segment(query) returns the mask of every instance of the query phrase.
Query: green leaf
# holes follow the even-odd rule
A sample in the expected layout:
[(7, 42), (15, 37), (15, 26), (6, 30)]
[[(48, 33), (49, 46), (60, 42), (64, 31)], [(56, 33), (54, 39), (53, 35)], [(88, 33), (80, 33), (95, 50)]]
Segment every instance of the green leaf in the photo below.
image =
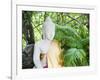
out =
[(83, 49), (71, 48), (72, 49), (68, 49), (64, 55), (64, 66), (84, 66), (88, 65), (87, 55), (85, 51)]

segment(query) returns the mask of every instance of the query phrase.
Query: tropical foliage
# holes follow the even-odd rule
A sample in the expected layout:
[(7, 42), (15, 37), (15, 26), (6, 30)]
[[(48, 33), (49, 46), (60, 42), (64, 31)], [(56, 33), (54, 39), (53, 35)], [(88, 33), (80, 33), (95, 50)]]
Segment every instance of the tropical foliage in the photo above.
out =
[[(22, 38), (22, 42), (23, 52), (24, 50), (27, 46), (28, 45), (33, 44), (39, 40), (43, 39), (42, 38), (42, 26), (47, 16), (50, 16), (54, 23), (55, 23), (56, 27), (56, 33), (54, 39), (58, 40), (61, 45), (61, 48), (63, 51), (64, 65), (65, 67), (72, 66), (70, 67), (75, 66), (85, 66), (89, 65), (89, 14), (79, 13), (74, 13), (58, 12), (49, 12), (33, 11), (23, 11), (22, 14), (23, 18), (22, 16), (22, 23), (23, 21), (22, 28), (22, 32), (23, 30), (22, 34), (23, 34)], [(24, 52), (23, 55), (25, 55)], [(24, 63), (24, 60), (23, 61)], [(31, 61), (32, 63), (32, 60)]]

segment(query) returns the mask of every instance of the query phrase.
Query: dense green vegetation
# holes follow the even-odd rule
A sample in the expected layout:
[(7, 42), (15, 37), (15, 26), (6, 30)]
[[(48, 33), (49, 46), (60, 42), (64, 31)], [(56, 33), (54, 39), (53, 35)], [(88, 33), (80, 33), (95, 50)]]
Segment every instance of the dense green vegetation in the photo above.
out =
[(33, 44), (39, 40), (43, 39), (42, 38), (42, 26), (47, 16), (50, 16), (52, 20), (55, 23), (56, 27), (56, 33), (54, 39), (58, 40), (61, 44), (61, 47), (63, 51), (64, 61), (64, 66), (85, 66), (89, 65), (89, 14), (79, 13), (74, 13), (58, 12), (48, 12), (32, 11), (23, 11), (22, 14), (22, 36), (23, 34), (22, 39), (22, 47), (24, 50), (27, 46), (28, 45)]

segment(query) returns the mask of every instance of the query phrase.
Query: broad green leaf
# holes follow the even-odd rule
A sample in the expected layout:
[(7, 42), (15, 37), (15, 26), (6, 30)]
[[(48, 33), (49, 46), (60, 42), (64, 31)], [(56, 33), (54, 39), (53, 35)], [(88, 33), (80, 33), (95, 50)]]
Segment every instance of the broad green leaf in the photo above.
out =
[(83, 49), (71, 48), (72, 49), (68, 49), (66, 52), (65, 54), (64, 52), (64, 66), (85, 66), (89, 64), (87, 59), (87, 55), (85, 51)]

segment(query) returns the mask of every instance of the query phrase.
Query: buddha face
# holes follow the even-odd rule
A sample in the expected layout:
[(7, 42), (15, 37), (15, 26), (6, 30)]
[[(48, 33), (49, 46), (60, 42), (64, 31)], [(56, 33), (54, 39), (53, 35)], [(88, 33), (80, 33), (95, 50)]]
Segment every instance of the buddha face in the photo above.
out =
[(52, 21), (50, 17), (47, 17), (44, 23), (43, 28), (43, 39), (53, 40), (53, 39), (55, 35), (55, 25)]
[[(53, 40), (55, 34), (55, 30), (52, 26), (52, 25), (51, 26), (50, 23), (46, 29), (45, 33), (46, 39), (51, 40)], [(49, 25), (50, 25), (50, 26), (49, 27)]]

